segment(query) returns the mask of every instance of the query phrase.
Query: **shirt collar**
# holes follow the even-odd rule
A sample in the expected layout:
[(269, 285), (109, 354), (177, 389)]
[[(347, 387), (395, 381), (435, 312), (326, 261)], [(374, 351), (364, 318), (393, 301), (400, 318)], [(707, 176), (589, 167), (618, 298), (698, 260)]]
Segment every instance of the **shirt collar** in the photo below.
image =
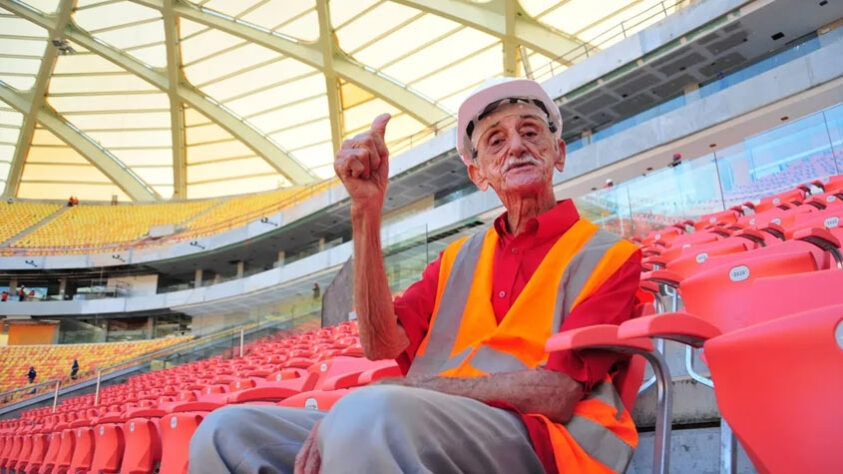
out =
[[(552, 209), (536, 217), (529, 220), (526, 224), (525, 231), (520, 235), (533, 235), (537, 242), (553, 238), (557, 238), (566, 232), (580, 217), (575, 205), (571, 199), (567, 199), (558, 202)], [(505, 212), (494, 220), (494, 227), (502, 241), (508, 241), (516, 237), (508, 230), (507, 217), (507, 212)]]

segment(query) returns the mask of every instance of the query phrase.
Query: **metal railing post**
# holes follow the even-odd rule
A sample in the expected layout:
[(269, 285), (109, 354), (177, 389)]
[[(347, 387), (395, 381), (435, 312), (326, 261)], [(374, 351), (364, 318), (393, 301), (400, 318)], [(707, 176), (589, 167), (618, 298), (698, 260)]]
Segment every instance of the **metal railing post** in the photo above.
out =
[(245, 331), (241, 328), (240, 335), (240, 357), (244, 357), (244, 339)]
[(52, 412), (54, 413), (56, 412), (58, 395), (61, 381), (60, 380), (56, 380), (55, 388), (52, 407)]
[(98, 406), (99, 404), (99, 400), (101, 384), (102, 369), (97, 370), (97, 379), (96, 384), (95, 395), (94, 406)]

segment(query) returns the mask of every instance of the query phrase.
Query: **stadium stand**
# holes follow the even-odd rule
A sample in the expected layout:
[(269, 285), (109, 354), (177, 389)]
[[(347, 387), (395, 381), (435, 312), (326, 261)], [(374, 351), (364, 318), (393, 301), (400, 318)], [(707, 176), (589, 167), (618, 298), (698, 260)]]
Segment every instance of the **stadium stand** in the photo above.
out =
[(61, 208), (62, 206), (58, 204), (39, 203), (29, 202), (0, 202), (0, 232), (0, 242), (4, 242), (12, 238), (27, 229), (35, 225)]
[(214, 205), (219, 201), (195, 201), (173, 204), (123, 205), (116, 206), (102, 205), (81, 205), (70, 208), (17, 241), (12, 243), (12, 247), (44, 248), (53, 249), (85, 249), (117, 245), (139, 239), (149, 232), (151, 226), (181, 223)]
[(36, 382), (68, 377), (74, 359), (78, 360), (81, 368), (78, 379), (82, 380), (96, 369), (116, 364), (165, 347), (186, 341), (190, 337), (174, 337), (140, 341), (95, 344), (37, 345), (7, 346), (0, 348), (0, 393), (25, 386), (27, 382), (26, 373), (30, 366), (34, 366), (39, 374)]
[[(547, 342), (548, 351), (600, 347), (649, 356), (655, 351), (651, 338), (665, 338), (708, 350), (715, 389), (723, 412), (758, 470), (770, 465), (807, 466), (839, 465), (841, 453), (821, 443), (801, 443), (783, 459), (780, 447), (802, 435), (827, 440), (839, 439), (843, 419), (813, 407), (806, 416), (797, 416), (796, 399), (768, 395), (778, 390), (760, 383), (755, 386), (769, 396), (761, 408), (774, 420), (787, 412), (788, 435), (763, 428), (745, 407), (759, 400), (744, 389), (748, 374), (768, 384), (804, 373), (791, 381), (807, 398), (808, 382), (823, 386), (829, 403), (843, 395), (843, 386), (826, 376), (843, 369), (840, 358), (834, 356), (834, 330), (843, 320), (843, 308), (835, 304), (835, 291), (843, 282), (843, 264), (839, 255), (843, 230), (839, 218), (843, 193), (838, 175), (824, 183), (816, 182), (767, 197), (754, 207), (761, 210), (752, 221), (753, 206), (744, 206), (654, 232), (640, 241), (653, 269), (642, 278), (642, 290), (652, 293), (661, 309), (669, 288), (677, 289), (685, 305), (685, 312), (653, 314), (642, 307), (642, 315), (619, 326), (599, 325), (556, 334)], [(289, 331), (251, 343), (242, 357), (224, 358), (220, 356), (131, 377), (127, 383), (103, 388), (95, 405), (93, 394), (66, 399), (55, 410), (40, 408), (24, 412), (19, 419), (0, 421), (0, 465), (8, 469), (47, 472), (53, 467), (111, 472), (186, 472), (189, 439), (208, 412), (229, 404), (266, 404), (326, 410), (348, 392), (384, 377), (401, 375), (393, 361), (370, 361), (364, 358), (354, 322), (289, 336)], [(638, 357), (615, 381), (627, 406), (632, 404), (643, 374), (643, 358)], [(656, 430), (669, 435), (669, 406)], [(654, 452), (657, 459), (669, 451), (669, 440)], [(805, 369), (809, 360), (823, 364), (822, 370)], [(783, 216), (775, 225), (767, 218), (771, 212)], [(801, 341), (795, 345), (784, 343), (792, 336)], [(687, 264), (690, 255), (699, 267)], [(703, 249), (712, 256), (699, 258)], [(782, 375), (781, 361), (789, 368)]]

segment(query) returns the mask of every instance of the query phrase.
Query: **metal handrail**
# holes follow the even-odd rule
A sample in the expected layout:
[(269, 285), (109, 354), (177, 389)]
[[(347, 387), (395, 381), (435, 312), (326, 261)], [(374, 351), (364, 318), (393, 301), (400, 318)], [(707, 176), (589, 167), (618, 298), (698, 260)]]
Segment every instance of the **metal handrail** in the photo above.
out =
[[(96, 374), (99, 378), (103, 374), (118, 368), (125, 368), (135, 365), (163, 356), (215, 340), (230, 336), (242, 331), (278, 323), (286, 321), (268, 321), (264, 323), (250, 323), (232, 328), (223, 329), (218, 331), (191, 339), (186, 341), (135, 357), (126, 361), (100, 368), (88, 370), (73, 382), (76, 383), (88, 380), (87, 376)], [(0, 404), (4, 404), (3, 400), (18, 392), (31, 390), (35, 388), (36, 392), (31, 395), (37, 396), (41, 388), (48, 385), (52, 386), (58, 383), (64, 384), (71, 377), (61, 377), (41, 382), (0, 393)], [(26, 397), (14, 401), (21, 401), (32, 397)]]

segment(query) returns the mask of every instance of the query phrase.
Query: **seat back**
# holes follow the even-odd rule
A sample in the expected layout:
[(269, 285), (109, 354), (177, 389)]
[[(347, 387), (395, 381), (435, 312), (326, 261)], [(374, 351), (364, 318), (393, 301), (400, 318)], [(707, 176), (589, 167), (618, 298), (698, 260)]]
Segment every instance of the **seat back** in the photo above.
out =
[(88, 471), (90, 468), (94, 452), (94, 435), (92, 427), (79, 427), (74, 429), (75, 440), (73, 452), (69, 471), (74, 472), (81, 470)]
[(173, 413), (161, 418), (159, 424), (162, 446), (162, 456), (159, 474), (184, 474), (188, 472), (189, 449), (191, 437), (207, 413), (196, 412), (188, 413)]
[(126, 474), (145, 474), (154, 472), (161, 459), (161, 437), (157, 421), (149, 418), (135, 418), (125, 423), (123, 430), (125, 437), (125, 447), (121, 473)]
[(839, 409), (843, 396), (843, 371), (843, 305), (838, 304), (776, 319), (714, 338), (705, 343), (705, 352), (715, 385), (715, 392), (721, 413), (735, 432), (757, 470), (761, 472), (836, 472), (843, 463), (843, 451), (839, 448), (843, 435), (843, 410)]
[(74, 452), (76, 436), (76, 429), (69, 428), (62, 431), (60, 435), (60, 446), (55, 461), (55, 466), (64, 467), (70, 466)]
[(94, 427), (95, 447), (91, 467), (91, 471), (95, 473), (114, 473), (119, 471), (123, 455), (124, 447), (124, 438), (122, 430), (122, 424), (108, 423), (104, 423)]

